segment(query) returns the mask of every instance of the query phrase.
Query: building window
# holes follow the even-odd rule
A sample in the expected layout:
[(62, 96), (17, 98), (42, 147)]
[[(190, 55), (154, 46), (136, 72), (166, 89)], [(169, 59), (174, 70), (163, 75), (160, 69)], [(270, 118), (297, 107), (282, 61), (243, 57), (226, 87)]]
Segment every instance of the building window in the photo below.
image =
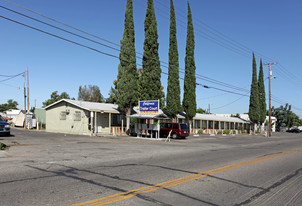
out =
[(122, 122), (122, 116), (119, 114), (113, 114), (112, 117), (112, 126), (121, 126)]
[(186, 119), (179, 119), (179, 121), (178, 119), (179, 123), (186, 123), (185, 120)]
[(207, 129), (207, 120), (202, 120), (202, 129)]
[(220, 126), (222, 130), (226, 128), (224, 128), (225, 123), (224, 122), (220, 122)]
[(74, 121), (81, 121), (81, 111), (75, 111), (74, 116)]
[(60, 120), (66, 120), (66, 111), (61, 111), (60, 114)]
[(208, 124), (208, 129), (213, 129), (213, 121), (209, 121)]
[(196, 129), (200, 129), (201, 128), (200, 121), (201, 120), (195, 120), (195, 127)]
[(230, 130), (231, 128), (232, 130), (235, 129), (234, 124), (235, 123), (231, 122)]
[(225, 129), (230, 129), (230, 122), (226, 122), (226, 126)]
[(219, 122), (218, 121), (214, 121), (214, 129), (219, 129)]

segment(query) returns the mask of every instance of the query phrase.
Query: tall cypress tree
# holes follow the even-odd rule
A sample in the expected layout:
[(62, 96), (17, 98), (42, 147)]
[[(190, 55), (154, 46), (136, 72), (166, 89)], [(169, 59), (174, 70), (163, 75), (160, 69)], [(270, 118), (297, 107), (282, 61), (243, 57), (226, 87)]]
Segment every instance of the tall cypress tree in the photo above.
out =
[(260, 111), (259, 108), (259, 94), (258, 87), (257, 74), (257, 70), (255, 56), (253, 52), (253, 67), (252, 78), (250, 98), (249, 111), (249, 117), (252, 122), (256, 124), (260, 123), (259, 122)]
[(260, 67), (258, 79), (258, 83), (259, 97), (259, 112), (260, 110), (259, 123), (261, 124), (265, 122), (266, 118), (266, 101), (265, 92), (264, 77), (262, 61), (262, 58), (260, 61)]
[(172, 118), (175, 119), (176, 115), (180, 112), (181, 108), (180, 97), (180, 93), (179, 72), (179, 58), (177, 45), (176, 30), (176, 21), (173, 0), (170, 0), (170, 32), (169, 53), (169, 73), (168, 78), (167, 99), (167, 111)]
[[(138, 78), (136, 64), (135, 39), (134, 32), (133, 9), (133, 0), (127, 0), (125, 15), (124, 28), (123, 39), (122, 37), (121, 43), (120, 56), (119, 54), (120, 63), (118, 67), (118, 71), (117, 82), (116, 86), (117, 90), (116, 99), (117, 97), (117, 103), (122, 112), (127, 115), (130, 115), (132, 107), (138, 100)], [(129, 129), (130, 121), (127, 117), (127, 130)]]
[(145, 28), (145, 33), (144, 48), (142, 64), (143, 64), (143, 71), (139, 79), (140, 93), (140, 100), (158, 100), (162, 98), (161, 83), (161, 71), (158, 50), (159, 45), (158, 42), (157, 23), (154, 9), (153, 0), (148, 0), (147, 5), (146, 15), (144, 24)]
[(195, 49), (194, 32), (193, 27), (192, 16), (190, 6), (188, 2), (188, 13), (187, 34), (186, 47), (185, 68), (184, 88), (183, 107), (183, 108), (186, 114), (187, 120), (189, 121), (190, 131), (191, 129), (193, 117), (196, 115), (196, 79), (195, 74), (196, 66), (195, 68), (194, 47)]

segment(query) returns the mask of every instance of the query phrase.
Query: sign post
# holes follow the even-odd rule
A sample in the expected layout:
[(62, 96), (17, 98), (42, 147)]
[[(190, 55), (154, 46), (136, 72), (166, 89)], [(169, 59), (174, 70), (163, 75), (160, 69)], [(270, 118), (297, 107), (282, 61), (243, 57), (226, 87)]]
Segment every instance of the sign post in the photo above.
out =
[[(146, 101), (139, 101), (139, 113), (142, 114), (158, 114), (159, 112), (159, 100), (148, 100)], [(159, 126), (157, 129), (158, 134), (157, 136), (159, 139)], [(151, 134), (151, 139), (153, 135), (152, 136), (152, 131)], [(153, 129), (154, 128), (150, 129), (153, 130)]]

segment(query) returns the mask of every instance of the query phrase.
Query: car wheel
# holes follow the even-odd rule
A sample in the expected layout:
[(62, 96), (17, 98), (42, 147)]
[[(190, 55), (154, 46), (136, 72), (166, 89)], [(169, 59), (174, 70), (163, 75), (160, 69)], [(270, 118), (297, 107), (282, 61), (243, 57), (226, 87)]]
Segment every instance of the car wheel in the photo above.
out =
[(178, 135), (175, 133), (172, 134), (172, 139), (177, 139)]

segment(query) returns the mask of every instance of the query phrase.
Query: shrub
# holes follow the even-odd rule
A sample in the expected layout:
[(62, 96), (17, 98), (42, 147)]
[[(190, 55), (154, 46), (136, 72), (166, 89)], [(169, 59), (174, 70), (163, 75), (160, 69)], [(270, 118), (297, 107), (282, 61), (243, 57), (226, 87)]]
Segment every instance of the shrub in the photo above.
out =
[(203, 134), (203, 130), (201, 128), (199, 131), (198, 129), (198, 134)]
[(229, 129), (225, 129), (224, 132), (224, 134), (230, 134), (230, 130)]
[(222, 134), (222, 130), (220, 130), (216, 133), (218, 134)]
[(236, 134), (236, 130), (233, 130), (233, 134)]
[(10, 147), (0, 142), (0, 150), (5, 150), (9, 148)]

